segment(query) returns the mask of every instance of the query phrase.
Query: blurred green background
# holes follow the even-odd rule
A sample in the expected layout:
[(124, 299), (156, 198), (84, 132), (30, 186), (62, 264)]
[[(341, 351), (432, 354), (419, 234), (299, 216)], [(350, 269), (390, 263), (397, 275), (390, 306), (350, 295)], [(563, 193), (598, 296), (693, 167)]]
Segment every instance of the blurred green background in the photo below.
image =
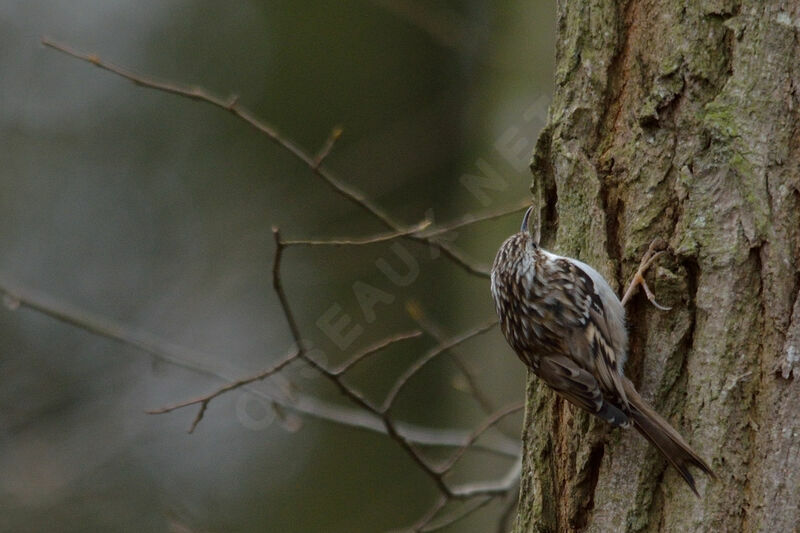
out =
[[(437, 223), (517, 203), (529, 195), (526, 162), (544, 118), (552, 87), (555, 7), (551, 3), (406, 0), (227, 2), (23, 1), (0, 3), (0, 228), (0, 283), (90, 313), (179, 347), (199, 364), (231, 377), (247, 376), (276, 362), (291, 346), (291, 337), (271, 286), (272, 224), (287, 238), (361, 237), (385, 230), (355, 205), (337, 196), (306, 167), (233, 116), (203, 104), (142, 88), (39, 45), (45, 35), (141, 73), (238, 97), (241, 104), (313, 153), (337, 124), (345, 130), (325, 165), (396, 217), (411, 225), (432, 214)], [(223, 382), (187, 369), (165, 364), (132, 347), (94, 335), (8, 301), (0, 311), (0, 531), (222, 531), (331, 532), (385, 531), (410, 525), (435, 501), (436, 487), (391, 440), (382, 435), (270, 409), (269, 404), (236, 391), (213, 401), (195, 434), (187, 434), (195, 408), (153, 417), (143, 411), (212, 391)], [(333, 364), (384, 336), (416, 327), (404, 308), (413, 301), (448, 334), (456, 334), (494, 317), (487, 280), (473, 277), (419, 244), (403, 243), (419, 264), (420, 273), (408, 287), (393, 286), (375, 265), (381, 257), (403, 270), (389, 243), (357, 248), (289, 248), (284, 257), (284, 283), (304, 335)], [(397, 401), (397, 418), (426, 426), (471, 429), (485, 416), (444, 358), (426, 368)], [(461, 348), (497, 407), (523, 398), (524, 370), (495, 330)], [(426, 336), (389, 349), (355, 369), (349, 381), (378, 401), (399, 373), (436, 342)], [(500, 242), (518, 227), (519, 214), (460, 230), (455, 244), (477, 263), (489, 265)], [(265, 386), (347, 405), (329, 384), (298, 366)], [(336, 304), (364, 331), (347, 351), (339, 350), (316, 325), (319, 316)], [(499, 478), (511, 465), (506, 459), (470, 453), (454, 480)], [(352, 292), (358, 280), (392, 295), (392, 302), (376, 304), (374, 321), (364, 316)], [(491, 504), (445, 531), (493, 531), (502, 508)], [(503, 187), (475, 196), (461, 180), (489, 166), (503, 178)], [(519, 435), (521, 414), (504, 422), (507, 435)]]

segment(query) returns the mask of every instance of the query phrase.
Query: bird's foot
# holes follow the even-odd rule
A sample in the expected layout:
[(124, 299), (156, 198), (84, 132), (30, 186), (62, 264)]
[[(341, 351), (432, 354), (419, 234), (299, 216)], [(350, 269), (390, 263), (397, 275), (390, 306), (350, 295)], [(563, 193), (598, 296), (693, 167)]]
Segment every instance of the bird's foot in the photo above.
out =
[(642, 260), (621, 301), (623, 306), (628, 302), (635, 292), (635, 290), (638, 286), (642, 287), (649, 301), (657, 308), (664, 311), (669, 311), (671, 307), (661, 306), (655, 299), (654, 295), (648, 286), (644, 278), (644, 274), (657, 258), (663, 254), (667, 246), (666, 242), (660, 238), (656, 238), (650, 245)]

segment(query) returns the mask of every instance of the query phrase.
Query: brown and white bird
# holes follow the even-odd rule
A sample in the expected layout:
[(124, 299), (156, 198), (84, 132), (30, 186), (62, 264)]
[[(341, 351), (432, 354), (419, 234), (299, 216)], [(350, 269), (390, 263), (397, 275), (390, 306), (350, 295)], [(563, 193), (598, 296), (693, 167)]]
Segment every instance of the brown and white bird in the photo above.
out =
[(698, 494), (689, 466), (694, 466), (714, 478), (712, 470), (690, 447), (675, 429), (662, 417), (644, 402), (624, 373), (628, 344), (623, 305), (604, 278), (593, 268), (578, 260), (553, 254), (540, 248), (531, 234), (528, 225), (532, 207), (524, 215), (520, 231), (507, 239), (497, 253), (491, 272), (491, 289), (502, 330), (508, 342), (523, 362), (547, 385), (566, 400), (617, 427), (634, 427), (655, 446), (676, 469), (694, 492)]

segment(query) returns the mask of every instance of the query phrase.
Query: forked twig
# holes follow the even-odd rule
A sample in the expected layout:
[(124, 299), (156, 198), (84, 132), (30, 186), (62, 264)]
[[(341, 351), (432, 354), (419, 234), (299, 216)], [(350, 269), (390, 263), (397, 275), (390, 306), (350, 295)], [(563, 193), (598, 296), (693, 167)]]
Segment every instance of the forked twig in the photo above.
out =
[[(151, 356), (154, 360), (190, 370), (198, 374), (228, 383), (236, 380), (212, 367), (196, 362), (200, 360), (220, 359), (169, 343), (145, 333), (136, 332), (119, 323), (22, 288), (12, 288), (0, 279), (0, 294), (10, 310), (26, 308), (95, 335), (135, 348)], [(295, 412), (328, 422), (385, 434), (386, 430), (379, 418), (370, 413), (354, 409), (297, 393), (293, 401), (267, 390), (255, 389), (252, 383), (242, 386), (243, 390)], [(398, 422), (397, 427), (399, 433), (410, 442), (428, 446), (461, 447), (469, 438), (469, 434), (461, 430), (433, 428)], [(478, 447), (501, 456), (516, 457), (519, 453), (519, 443), (494, 434), (491, 442), (481, 442)]]
[[(328, 153), (321, 152), (322, 158), (313, 156), (295, 143), (279, 133), (274, 127), (259, 119), (239, 103), (238, 96), (233, 96), (226, 99), (214, 95), (199, 87), (186, 87), (137, 74), (127, 69), (102, 60), (98, 55), (79, 52), (70, 47), (43, 37), (42, 44), (70, 56), (87, 62), (93, 65), (130, 81), (139, 86), (207, 103), (231, 113), (265, 135), (272, 141), (303, 163), (338, 194), (357, 205), (390, 230), (401, 233), (404, 231), (404, 226), (375, 204), (359, 191), (336, 178), (331, 172), (321, 165), (322, 160)], [(455, 264), (471, 274), (483, 278), (489, 278), (489, 269), (471, 264), (464, 255), (449, 244), (432, 237), (426, 237), (413, 233), (403, 234), (403, 238), (428, 245), (438, 250)]]
[(193, 405), (199, 404), (200, 408), (189, 430), (189, 434), (193, 432), (203, 417), (208, 405), (212, 400), (221, 395), (254, 382), (263, 380), (279, 372), (299, 357), (299, 350), (294, 350), (280, 362), (267, 369), (249, 377), (243, 378), (225, 385), (211, 393), (201, 397), (181, 402), (160, 408), (146, 411), (149, 414), (164, 414), (175, 410)]
[[(358, 206), (390, 231), (362, 239), (316, 240), (283, 240), (278, 229), (273, 227), (275, 250), (272, 272), (273, 287), (296, 346), (274, 365), (255, 374), (228, 382), (208, 394), (150, 411), (156, 415), (195, 405), (200, 406), (189, 432), (194, 430), (202, 419), (210, 402), (221, 395), (237, 389), (252, 390), (253, 385), (279, 373), (297, 360), (319, 372), (356, 406), (353, 413), (364, 419), (358, 423), (375, 430), (377, 424), (433, 480), (441, 495), (431, 509), (414, 525), (414, 530), (431, 531), (451, 524), (498, 498), (506, 498), (516, 490), (520, 472), (518, 451), (512, 455), (517, 459), (514, 467), (501, 480), (452, 486), (444, 479), (470, 447), (479, 447), (478, 439), (507, 416), (520, 410), (522, 403), (508, 406), (492, 414), (470, 435), (449, 441), (458, 443), (455, 452), (438, 467), (429, 462), (418, 449), (418, 444), (442, 445), (447, 439), (422, 431), (416, 435), (412, 426), (394, 420), (390, 413), (395, 400), (413, 377), (439, 355), (493, 328), (498, 321), (494, 320), (450, 339), (434, 334), (437, 343), (397, 379), (382, 404), (377, 407), (343, 379), (346, 373), (366, 358), (395, 343), (419, 337), (422, 333), (418, 331), (395, 334), (361, 351), (336, 368), (329, 368), (311, 356), (302, 338), (300, 328), (293, 312), (281, 278), (281, 266), (284, 250), (291, 246), (340, 246), (365, 245), (403, 239), (427, 245), (439, 251), (453, 263), (472, 275), (488, 278), (488, 269), (474, 264), (448, 242), (438, 237), (471, 224), (501, 217), (523, 209), (524, 205), (507, 207), (432, 228), (428, 220), (410, 227), (399, 222), (359, 191), (336, 178), (323, 164), (341, 135), (341, 128), (335, 127), (317, 155), (312, 155), (240, 105), (238, 97), (220, 98), (199, 87), (184, 86), (141, 75), (102, 60), (96, 54), (86, 54), (44, 38), (44, 45), (91, 64), (143, 87), (207, 103), (230, 113), (265, 135), (273, 142), (305, 165), (337, 194)], [(198, 368), (195, 363), (186, 363), (153, 343), (143, 342), (115, 328), (41, 306), (25, 302), (29, 307), (92, 332), (136, 346), (161, 359), (190, 368)], [(455, 499), (466, 502), (459, 511), (439, 517), (448, 502)], [(479, 393), (474, 376), (461, 364), (460, 369), (468, 380), (473, 394), (478, 397)], [(634, 277), (634, 283), (642, 284), (649, 298), (653, 297), (640, 274)], [(299, 411), (319, 413), (325, 410), (319, 407)], [(212, 370), (204, 369), (207, 374), (223, 377)], [(489, 401), (480, 401), (488, 411)], [(334, 415), (319, 415), (334, 421)], [(656, 258), (650, 257), (647, 267)], [(12, 293), (3, 290), (9, 298)], [(298, 408), (290, 403), (287, 407)]]

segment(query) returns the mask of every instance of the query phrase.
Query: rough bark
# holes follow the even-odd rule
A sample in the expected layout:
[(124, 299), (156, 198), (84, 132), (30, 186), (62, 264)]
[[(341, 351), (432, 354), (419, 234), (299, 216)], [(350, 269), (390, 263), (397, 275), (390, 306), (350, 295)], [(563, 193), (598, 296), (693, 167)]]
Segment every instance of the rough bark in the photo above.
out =
[(543, 192), (543, 245), (593, 264), (618, 288), (628, 281), (652, 238), (664, 237), (674, 250), (647, 277), (660, 302), (673, 308), (667, 313), (654, 308), (639, 294), (627, 309), (632, 348), (627, 371), (644, 395), (712, 465), (720, 479), (715, 483), (698, 474), (700, 498), (696, 498), (651, 446), (634, 431), (613, 430), (562, 402), (533, 378), (529, 380), (521, 493), (515, 531), (680, 532), (699, 531), (800, 531), (800, 13), (800, 1), (685, 0), (561, 1), (558, 8), (556, 89), (548, 123), (537, 144), (533, 157), (534, 189)]

